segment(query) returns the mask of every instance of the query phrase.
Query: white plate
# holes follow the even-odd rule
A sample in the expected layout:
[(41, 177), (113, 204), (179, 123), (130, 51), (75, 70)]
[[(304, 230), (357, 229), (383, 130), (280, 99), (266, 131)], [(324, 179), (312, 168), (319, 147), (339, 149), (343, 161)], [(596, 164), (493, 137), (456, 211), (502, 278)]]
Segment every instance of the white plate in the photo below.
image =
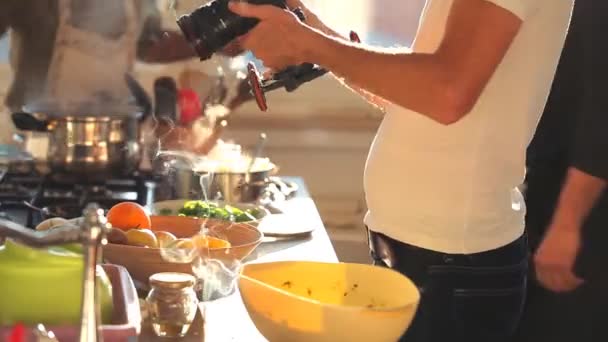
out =
[(315, 230), (314, 226), (308, 223), (307, 220), (303, 220), (297, 216), (286, 214), (275, 214), (264, 217), (258, 224), (258, 229), (267, 237), (283, 238), (305, 236), (309, 235)]
[[(233, 203), (226, 203), (222, 201), (212, 201), (220, 207), (227, 205), (237, 208), (241, 210), (251, 210), (255, 209), (260, 213), (257, 218), (257, 221), (253, 221), (241, 222), (256, 226), (257, 226), (261, 220), (270, 215), (270, 211), (262, 206), (257, 205), (253, 204), (243, 203), (231, 204)], [(182, 199), (175, 200), (161, 201), (153, 204), (151, 210), (151, 214), (155, 215), (159, 214), (161, 210), (166, 209), (170, 210), (177, 215), (178, 210), (182, 208), (186, 202), (193, 200), (187, 199), (189, 200)]]

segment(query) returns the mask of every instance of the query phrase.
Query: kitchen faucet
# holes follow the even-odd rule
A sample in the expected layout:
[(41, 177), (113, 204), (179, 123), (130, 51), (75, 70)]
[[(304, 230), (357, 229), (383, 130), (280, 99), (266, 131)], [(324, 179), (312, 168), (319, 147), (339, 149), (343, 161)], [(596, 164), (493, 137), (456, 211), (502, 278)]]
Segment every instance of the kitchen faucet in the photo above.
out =
[(69, 243), (82, 243), (84, 247), (84, 257), (83, 294), (81, 308), (81, 323), (79, 337), (79, 342), (102, 342), (102, 337), (100, 331), (101, 320), (100, 310), (96, 302), (96, 269), (101, 260), (100, 246), (107, 244), (106, 238), (109, 228), (102, 209), (96, 204), (89, 204), (84, 211), (84, 219), (79, 225), (67, 224), (59, 226), (47, 231), (36, 231), (4, 219), (0, 219), (0, 238), (12, 238), (32, 247), (38, 248)]

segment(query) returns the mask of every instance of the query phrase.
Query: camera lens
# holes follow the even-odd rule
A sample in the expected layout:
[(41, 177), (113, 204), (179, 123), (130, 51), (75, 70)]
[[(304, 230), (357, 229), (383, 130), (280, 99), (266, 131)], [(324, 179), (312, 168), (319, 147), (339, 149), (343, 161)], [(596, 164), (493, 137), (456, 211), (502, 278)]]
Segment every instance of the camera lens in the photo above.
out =
[[(191, 13), (181, 16), (177, 22), (185, 37), (194, 47), (197, 53), (202, 60), (208, 59), (216, 52), (220, 50), (233, 40), (249, 31), (257, 24), (258, 20), (254, 18), (247, 18), (241, 17), (232, 12), (228, 8), (228, 4), (230, 0), (214, 0), (198, 8)], [(269, 4), (279, 7), (286, 8), (285, 0), (250, 0), (249, 3), (256, 4)]]

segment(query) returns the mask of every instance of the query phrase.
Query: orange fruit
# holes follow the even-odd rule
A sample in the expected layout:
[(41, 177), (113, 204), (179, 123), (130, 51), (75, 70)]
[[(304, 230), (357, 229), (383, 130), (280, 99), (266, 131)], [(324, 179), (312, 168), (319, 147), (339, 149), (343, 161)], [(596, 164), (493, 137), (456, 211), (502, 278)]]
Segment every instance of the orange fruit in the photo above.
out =
[(209, 248), (215, 249), (216, 248), (230, 248), (231, 246), (230, 242), (226, 240), (218, 238), (210, 237), (208, 237), (209, 243)]
[(128, 240), (128, 244), (134, 246), (144, 247), (157, 248), (158, 246), (158, 241), (155, 235), (151, 230), (147, 229), (132, 229), (125, 232)]
[(151, 222), (150, 218), (142, 206), (133, 202), (122, 202), (114, 206), (108, 211), (107, 218), (108, 222), (115, 228), (124, 230), (137, 229), (147, 229), (151, 228)]

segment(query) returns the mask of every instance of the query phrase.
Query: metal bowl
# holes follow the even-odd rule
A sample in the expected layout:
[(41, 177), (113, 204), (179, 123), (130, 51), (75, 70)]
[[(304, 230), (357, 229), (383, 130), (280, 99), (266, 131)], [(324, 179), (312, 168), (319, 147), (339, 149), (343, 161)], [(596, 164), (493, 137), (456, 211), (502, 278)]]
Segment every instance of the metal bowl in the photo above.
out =
[(215, 198), (219, 194), (224, 201), (230, 203), (250, 203), (258, 201), (260, 199), (271, 182), (270, 177), (277, 172), (277, 167), (270, 169), (248, 173), (244, 172), (201, 173), (201, 183), (208, 191), (208, 196)]
[(278, 172), (278, 167), (270, 163), (267, 168), (249, 173), (245, 172), (228, 172), (222, 171), (218, 172), (197, 168), (197, 157), (168, 155), (169, 159), (157, 159), (155, 168), (164, 178), (157, 190), (157, 199), (162, 200), (187, 199), (198, 199), (221, 200), (227, 203), (253, 203), (261, 199), (268, 187), (272, 182), (270, 177)]

